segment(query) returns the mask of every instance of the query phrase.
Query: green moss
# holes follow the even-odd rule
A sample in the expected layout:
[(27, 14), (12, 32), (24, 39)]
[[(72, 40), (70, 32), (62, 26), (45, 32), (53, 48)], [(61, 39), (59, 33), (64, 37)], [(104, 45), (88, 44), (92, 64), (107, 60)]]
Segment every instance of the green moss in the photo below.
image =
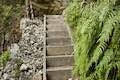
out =
[(18, 78), (19, 78), (20, 74), (21, 70), (20, 72), (20, 67), (23, 63), (23, 61), (19, 59), (15, 59), (15, 64), (17, 64), (17, 65), (14, 70), (15, 72), (15, 76), (13, 77)]
[(3, 55), (0, 55), (0, 66), (5, 66), (6, 64), (10, 59), (10, 52), (8, 51), (6, 51), (1, 54)]

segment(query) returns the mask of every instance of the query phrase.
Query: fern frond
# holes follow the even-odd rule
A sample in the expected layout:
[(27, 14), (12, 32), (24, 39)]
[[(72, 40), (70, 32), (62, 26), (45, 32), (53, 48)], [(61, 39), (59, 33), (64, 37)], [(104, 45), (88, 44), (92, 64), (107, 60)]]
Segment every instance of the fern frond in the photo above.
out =
[[(112, 70), (119, 69), (115, 71), (120, 71), (120, 70), (117, 65), (118, 62), (120, 62), (120, 57), (115, 57), (119, 55), (120, 55), (120, 8), (118, 8), (119, 5), (117, 4), (116, 6), (116, 2), (119, 0), (99, 0), (90, 2), (86, 2), (86, 4), (85, 5), (81, 7), (81, 4), (83, 4), (81, 0), (75, 0), (70, 4), (70, 8), (68, 5), (67, 12), (67, 20), (69, 24), (70, 22), (70, 26), (74, 27), (74, 35), (73, 35), (75, 38), (75, 66), (74, 73), (78, 75), (79, 75), (81, 80), (106, 80), (110, 79), (111, 80), (109, 75), (114, 74), (110, 71)], [(114, 77), (111, 78), (113, 79), (117, 79), (116, 74), (119, 78), (119, 74), (117, 73), (115, 73)], [(69, 14), (69, 18), (68, 16)]]

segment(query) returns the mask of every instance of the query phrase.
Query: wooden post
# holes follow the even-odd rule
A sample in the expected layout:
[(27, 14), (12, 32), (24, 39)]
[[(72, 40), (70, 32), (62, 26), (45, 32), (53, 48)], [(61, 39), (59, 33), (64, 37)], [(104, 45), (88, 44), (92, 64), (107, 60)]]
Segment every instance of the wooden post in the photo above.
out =
[(30, 0), (25, 0), (26, 10), (26, 17), (29, 18), (29, 3), (28, 5), (29, 1)]
[(33, 19), (34, 19), (33, 7), (32, 6), (31, 0), (30, 1), (30, 12), (31, 16), (30, 14), (32, 20)]

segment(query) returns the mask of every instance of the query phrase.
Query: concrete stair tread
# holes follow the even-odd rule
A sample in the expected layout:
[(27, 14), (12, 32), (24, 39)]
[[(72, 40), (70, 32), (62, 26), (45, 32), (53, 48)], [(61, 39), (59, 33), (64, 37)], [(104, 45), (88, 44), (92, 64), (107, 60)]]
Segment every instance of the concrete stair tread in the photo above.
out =
[[(48, 31), (52, 31), (59, 30), (67, 30), (67, 28), (60, 26), (55, 25), (57, 26), (51, 26), (53, 25), (49, 26), (45, 29)], [(53, 27), (53, 28), (52, 29), (52, 27)]]
[(48, 15), (45, 17), (50, 18), (62, 18), (63, 20), (63, 16), (59, 15)]
[(65, 58), (69, 57), (73, 57), (73, 55), (59, 55), (57, 56), (46, 56), (46, 58), (58, 58), (65, 57)]
[(48, 66), (47, 71), (61, 71), (68, 70), (72, 70), (73, 68), (73, 66), (63, 66), (61, 67), (49, 67)]
[(62, 37), (56, 36), (55, 38), (49, 37), (46, 38), (49, 39), (70, 39), (71, 41), (71, 38), (69, 37)]
[(53, 31), (46, 31), (47, 33), (52, 32), (69, 32), (66, 30), (57, 30)]
[[(58, 22), (58, 20), (48, 20), (50, 21), (46, 22), (47, 24), (46, 28), (48, 26), (52, 26), (50, 25), (55, 26), (61, 26), (65, 27), (67, 25), (61, 21)], [(53, 24), (55, 25), (52, 25)]]
[(65, 25), (64, 21), (61, 19), (47, 19), (47, 24), (55, 23), (60, 24), (64, 24)]
[(59, 46), (49, 46), (51, 45), (47, 46), (47, 56), (51, 56), (64, 55), (69, 55), (73, 53), (73, 45), (69, 45)]
[(55, 16), (53, 17), (58, 16), (63, 16), (61, 15), (45, 15), (48, 16)]
[[(46, 28), (51, 29), (52, 29), (55, 30), (53, 29), (58, 30), (65, 30), (63, 29), (67, 30), (67, 27), (65, 27), (65, 24), (61, 23), (54, 22), (52, 23), (47, 24)], [(54, 24), (54, 25), (53, 26), (53, 24)]]
[(53, 21), (57, 22), (55, 21), (59, 22), (63, 22), (64, 24), (64, 19), (62, 18), (63, 19), (58, 18), (52, 19), (53, 18), (49, 18), (48, 17), (47, 22), (51, 21), (55, 22)]
[[(58, 22), (57, 20), (53, 21), (52, 20), (47, 22), (47, 26), (52, 26), (50, 25), (55, 26), (64, 26), (64, 28), (66, 24), (61, 21)], [(52, 25), (53, 24), (55, 25)]]
[(47, 70), (47, 79), (50, 80), (67, 80), (71, 78), (72, 78), (72, 68), (73, 70), (72, 66), (64, 66), (62, 67), (49, 67)]
[(50, 47), (54, 48), (55, 46), (55, 48), (58, 47), (73, 47), (73, 44), (67, 44), (69, 45), (60, 46), (62, 45), (58, 45), (50, 46), (52, 45), (47, 45), (48, 49)]
[(67, 66), (73, 66), (74, 58), (73, 60), (73, 55), (59, 55), (57, 56), (48, 56), (46, 57), (47, 61), (47, 67), (54, 67)]
[(60, 31), (47, 31), (47, 37), (57, 37), (55, 36), (64, 37), (68, 37), (69, 35), (70, 34), (66, 31), (62, 31), (64, 30)]
[(59, 36), (55, 36), (57, 37), (48, 37), (45, 39), (50, 40), (67, 40), (71, 41), (71, 38), (69, 37)]
[(50, 45), (62, 45), (71, 44), (71, 38), (69, 37), (47, 37), (47, 44)]

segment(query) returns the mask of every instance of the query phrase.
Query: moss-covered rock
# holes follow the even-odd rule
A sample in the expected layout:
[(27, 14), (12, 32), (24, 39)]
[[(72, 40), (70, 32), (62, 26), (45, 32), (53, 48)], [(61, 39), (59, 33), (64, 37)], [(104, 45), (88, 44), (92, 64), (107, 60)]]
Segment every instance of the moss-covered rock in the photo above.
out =
[(10, 52), (6, 51), (4, 51), (0, 56), (0, 66), (3, 66), (4, 67), (8, 61), (9, 59), (10, 61)]

